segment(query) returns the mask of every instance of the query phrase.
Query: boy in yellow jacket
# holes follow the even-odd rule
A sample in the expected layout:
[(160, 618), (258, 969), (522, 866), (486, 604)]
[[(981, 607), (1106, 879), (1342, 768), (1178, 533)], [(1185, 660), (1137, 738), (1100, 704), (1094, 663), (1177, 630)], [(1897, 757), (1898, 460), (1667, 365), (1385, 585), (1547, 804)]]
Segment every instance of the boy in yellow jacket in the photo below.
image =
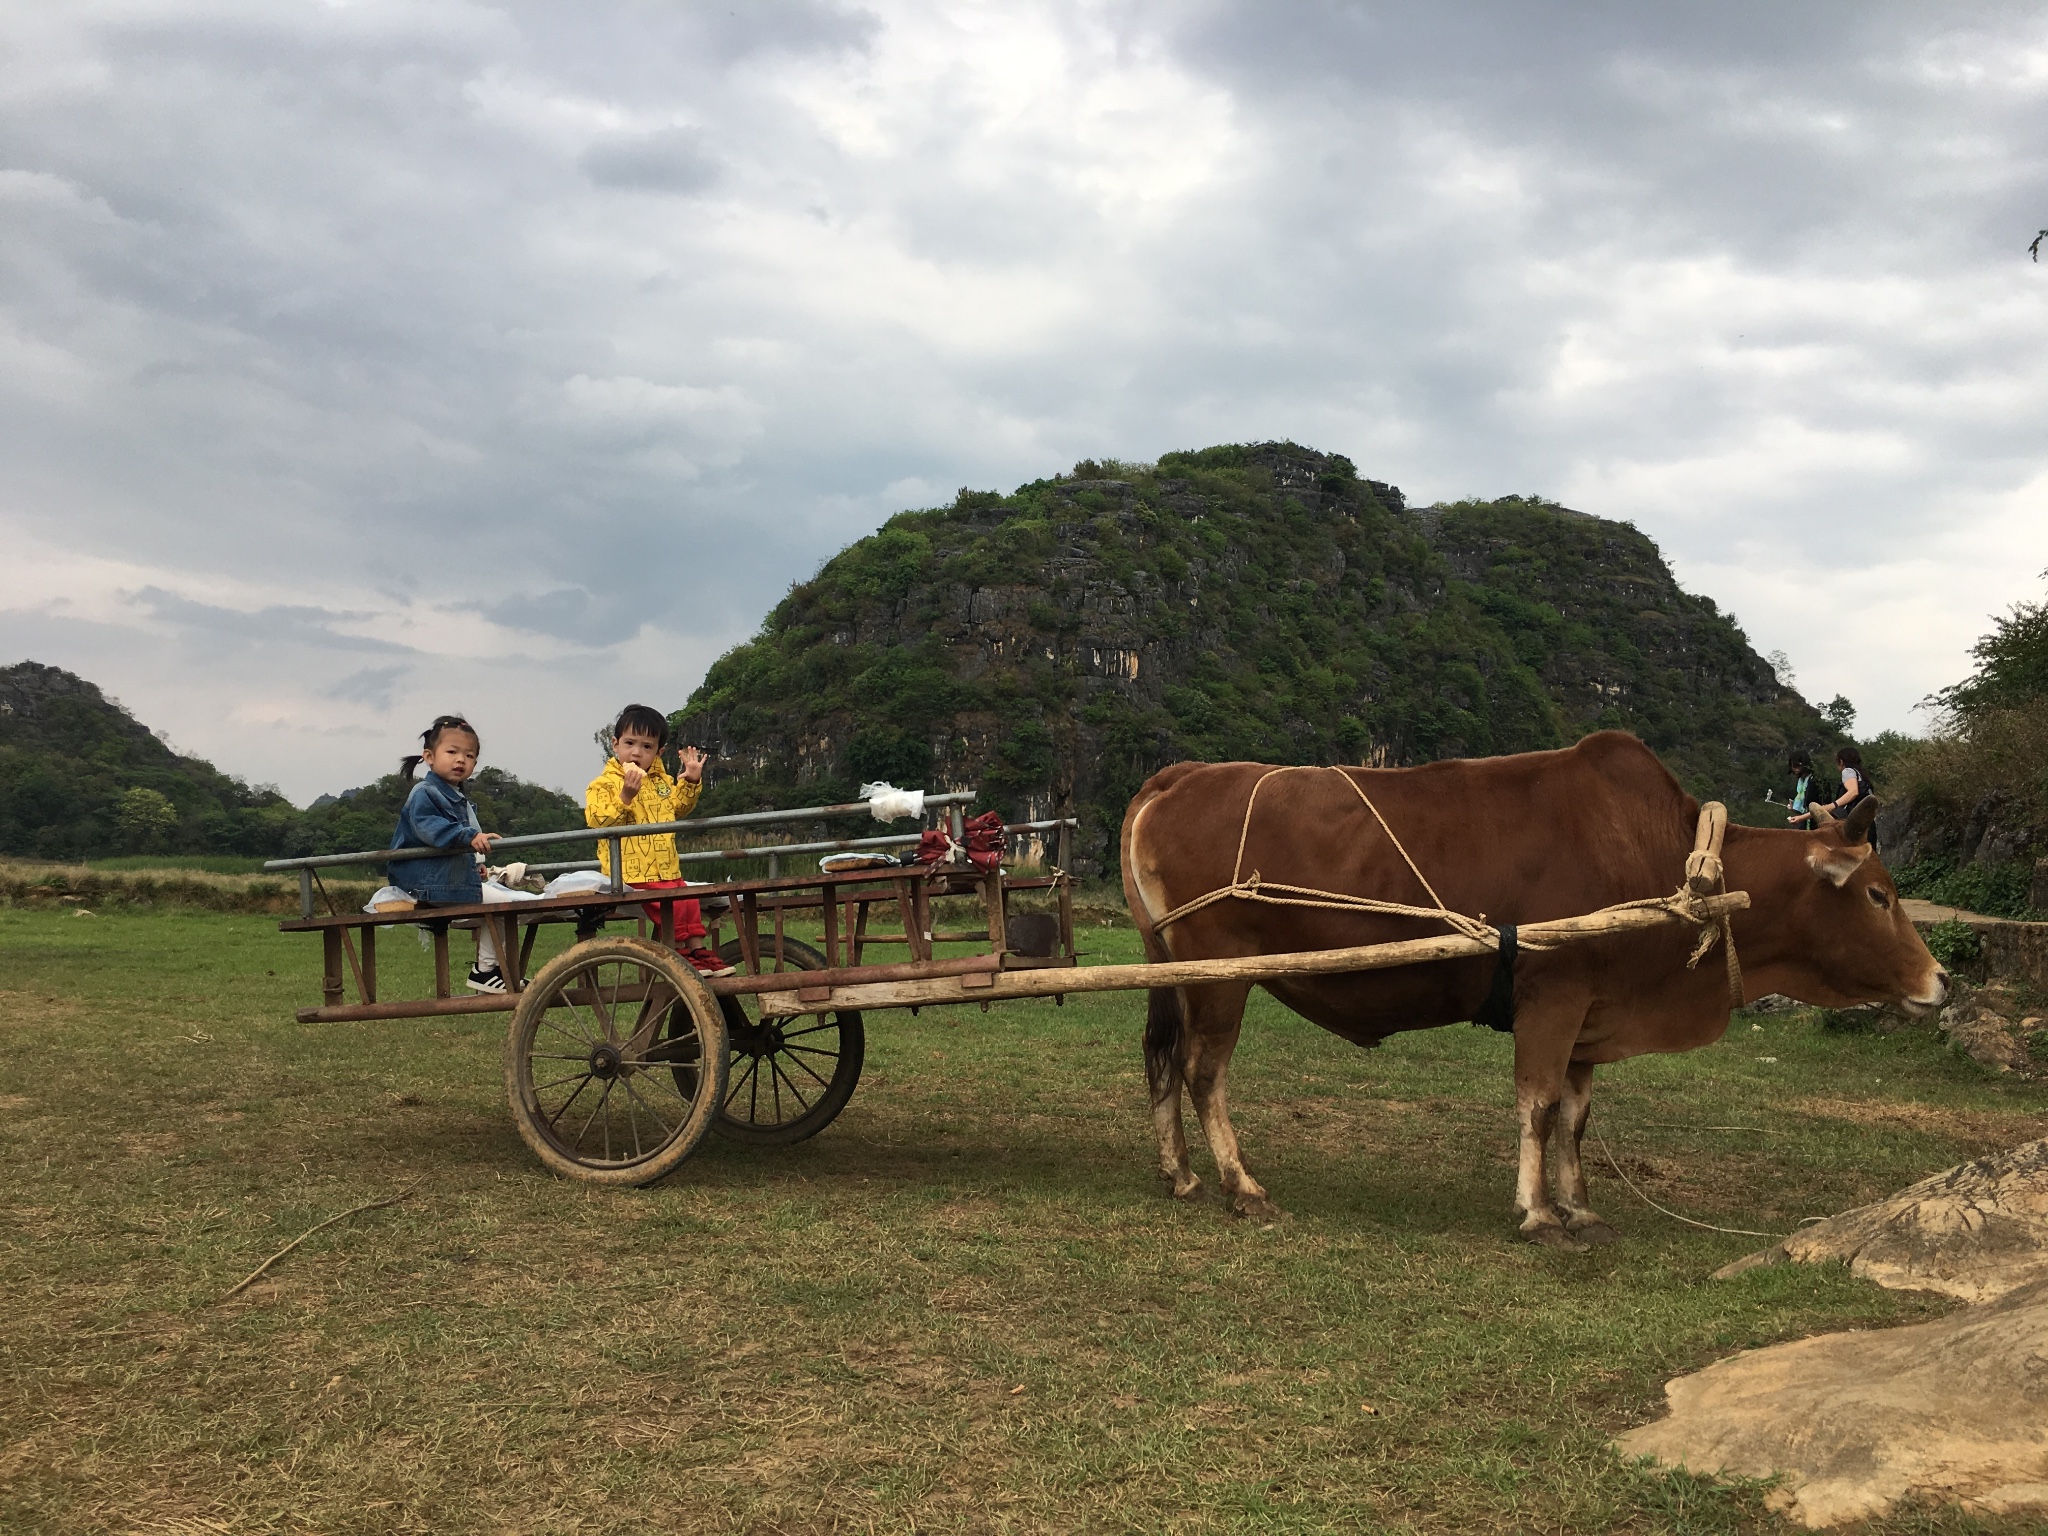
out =
[[(687, 745), (680, 750), (681, 778), (671, 777), (660, 757), (668, 736), (667, 718), (649, 706), (634, 704), (622, 711), (613, 730), (613, 754), (586, 792), (586, 824), (596, 829), (683, 820), (694, 808), (700, 796), (704, 754)], [(623, 839), (621, 846), (624, 880), (636, 890), (677, 890), (686, 887), (671, 833)], [(703, 976), (731, 975), (735, 970), (701, 942), (708, 935), (696, 900), (650, 903), (642, 910), (659, 926), (660, 907), (674, 905), (674, 946)], [(600, 866), (609, 874), (609, 844), (599, 843)]]

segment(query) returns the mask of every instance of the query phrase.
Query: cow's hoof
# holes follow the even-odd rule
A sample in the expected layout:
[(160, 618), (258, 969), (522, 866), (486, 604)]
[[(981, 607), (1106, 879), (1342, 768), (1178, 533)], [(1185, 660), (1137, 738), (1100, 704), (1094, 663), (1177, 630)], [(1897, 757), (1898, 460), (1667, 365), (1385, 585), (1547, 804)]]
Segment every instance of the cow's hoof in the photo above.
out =
[(1597, 1217), (1580, 1223), (1571, 1223), (1568, 1228), (1570, 1235), (1582, 1243), (1592, 1246), (1606, 1246), (1620, 1241), (1620, 1233), (1610, 1225)]
[(1197, 1176), (1189, 1175), (1183, 1179), (1175, 1176), (1172, 1180), (1172, 1194), (1177, 1200), (1186, 1201), (1192, 1200), (1200, 1196), (1203, 1190), (1202, 1182)]
[(1521, 1234), (1525, 1240), (1537, 1245), (1569, 1252), (1589, 1252), (1588, 1244), (1576, 1237), (1559, 1224), (1545, 1223), (1524, 1229)]
[(1240, 1195), (1232, 1204), (1233, 1215), (1263, 1224), (1278, 1222), (1286, 1214), (1268, 1199), (1261, 1196)]

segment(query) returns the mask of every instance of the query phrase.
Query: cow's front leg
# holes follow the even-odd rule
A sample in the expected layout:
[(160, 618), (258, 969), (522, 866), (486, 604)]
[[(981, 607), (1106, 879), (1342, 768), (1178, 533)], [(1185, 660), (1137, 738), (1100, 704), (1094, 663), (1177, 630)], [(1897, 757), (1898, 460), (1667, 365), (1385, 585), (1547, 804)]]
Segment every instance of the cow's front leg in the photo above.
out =
[(1555, 1131), (1555, 1173), (1558, 1209), (1568, 1232), (1582, 1242), (1597, 1245), (1615, 1242), (1620, 1235), (1591, 1208), (1582, 1160), (1582, 1142), (1589, 1116), (1593, 1064), (1573, 1062), (1566, 1070), (1562, 1103)]
[(1249, 987), (1241, 983), (1185, 988), (1188, 1036), (1184, 1056), (1189, 1094), (1217, 1165), (1220, 1182), (1233, 1212), (1262, 1221), (1275, 1219), (1282, 1214), (1270, 1201), (1264, 1188), (1244, 1167), (1237, 1138), (1227, 1112), (1226, 1071), (1239, 1034)]
[(1515, 1025), (1515, 1067), (1518, 1127), (1518, 1166), (1514, 1209), (1524, 1238), (1550, 1246), (1581, 1248), (1550, 1199), (1546, 1162), (1547, 1151), (1559, 1121), (1571, 1053), (1586, 1012), (1587, 1000), (1581, 996), (1518, 995)]

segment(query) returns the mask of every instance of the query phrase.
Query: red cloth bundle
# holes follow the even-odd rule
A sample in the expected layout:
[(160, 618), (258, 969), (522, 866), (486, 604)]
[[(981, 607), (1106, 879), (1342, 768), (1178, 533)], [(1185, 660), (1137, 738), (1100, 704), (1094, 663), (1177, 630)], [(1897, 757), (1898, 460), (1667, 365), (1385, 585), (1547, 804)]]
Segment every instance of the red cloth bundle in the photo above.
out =
[(964, 822), (965, 846), (970, 865), (985, 874), (999, 869), (1006, 846), (1006, 837), (1000, 812), (991, 811)]
[(988, 873), (999, 869), (1006, 846), (1006, 837), (1000, 813), (991, 811), (966, 821), (963, 826), (964, 841), (956, 842), (943, 828), (924, 831), (913, 858), (917, 864), (935, 865), (952, 860), (963, 853), (966, 861), (977, 872)]

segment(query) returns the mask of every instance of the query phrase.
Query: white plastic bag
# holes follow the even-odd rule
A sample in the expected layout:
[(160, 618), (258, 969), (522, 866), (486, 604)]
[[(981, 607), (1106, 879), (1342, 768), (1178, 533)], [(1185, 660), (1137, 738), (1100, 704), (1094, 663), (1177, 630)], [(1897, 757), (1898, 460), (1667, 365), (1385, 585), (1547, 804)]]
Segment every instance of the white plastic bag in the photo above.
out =
[(900, 790), (885, 781), (860, 785), (858, 797), (869, 802), (872, 816), (879, 822), (888, 822), (906, 817), (921, 817), (923, 813), (925, 793), (922, 789), (912, 790)]
[(416, 899), (408, 892), (387, 884), (376, 891), (362, 910), (368, 913), (408, 909), (417, 906)]
[(569, 871), (557, 876), (545, 887), (543, 895), (550, 898), (606, 891), (610, 888), (609, 878), (604, 872), (596, 870)]

